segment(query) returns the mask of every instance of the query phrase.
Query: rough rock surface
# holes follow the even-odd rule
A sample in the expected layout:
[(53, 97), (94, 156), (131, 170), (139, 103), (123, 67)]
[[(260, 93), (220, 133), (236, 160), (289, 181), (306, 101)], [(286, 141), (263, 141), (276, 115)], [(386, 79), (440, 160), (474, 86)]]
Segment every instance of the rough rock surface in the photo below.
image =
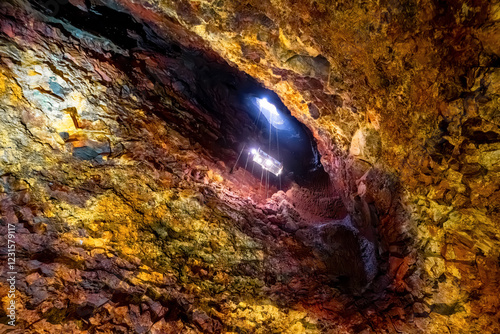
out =
[[(6, 244), (7, 223), (16, 225), (18, 322), (15, 333), (500, 333), (500, 190), (500, 2), (473, 0), (377, 2), (329, 1), (173, 1), (141, 0), (71, 1), (47, 11), (40, 1), (7, 0), (0, 3), (0, 204), (2, 245)], [(237, 156), (235, 128), (245, 135), (248, 120), (230, 93), (247, 79), (236, 67), (276, 92), (295, 117), (312, 131), (329, 177), (318, 184), (293, 184), (267, 198), (257, 179), (242, 169), (230, 172)], [(3, 266), (0, 281), (2, 331), (6, 331), (7, 275)]]

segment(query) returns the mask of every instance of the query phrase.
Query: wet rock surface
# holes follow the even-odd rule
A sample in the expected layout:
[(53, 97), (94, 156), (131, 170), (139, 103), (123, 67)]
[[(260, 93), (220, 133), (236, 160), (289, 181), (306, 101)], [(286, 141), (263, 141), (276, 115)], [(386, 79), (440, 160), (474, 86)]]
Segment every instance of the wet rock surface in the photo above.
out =
[[(188, 2), (148, 1), (72, 1), (49, 12), (40, 1), (11, 0), (0, 3), (0, 183), (1, 245), (6, 244), (7, 224), (16, 225), (18, 285), (18, 324), (12, 333), (500, 333), (499, 154), (500, 150), (498, 2), (474, 1), (371, 3), (304, 1)], [(249, 137), (259, 140), (244, 105), (233, 93), (248, 81), (248, 74), (277, 93), (292, 114), (312, 132), (328, 176), (288, 179), (281, 192), (275, 184), (268, 195), (257, 177), (241, 167), (231, 169), (238, 156), (241, 141)], [(3, 270), (0, 279), (2, 330), (6, 330), (7, 273)], [(255, 80), (248, 87), (258, 89)]]

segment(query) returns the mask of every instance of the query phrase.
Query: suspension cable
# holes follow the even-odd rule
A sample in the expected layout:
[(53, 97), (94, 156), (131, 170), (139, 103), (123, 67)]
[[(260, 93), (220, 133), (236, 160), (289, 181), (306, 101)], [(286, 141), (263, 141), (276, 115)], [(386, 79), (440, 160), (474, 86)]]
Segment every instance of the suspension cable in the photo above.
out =
[(261, 178), (261, 179), (259, 187), (259, 192), (261, 190), (263, 177), (264, 173), (264, 169), (262, 167)]
[[(278, 161), (282, 162), (280, 160), (279, 141), (278, 134), (278, 130), (276, 127), (276, 135), (277, 151)], [(281, 172), (278, 176), (279, 180), (279, 190), (281, 190)]]
[(244, 149), (246, 145), (246, 143), (244, 143), (242, 148), (240, 152), (236, 161), (235, 162), (233, 167), (231, 168), (230, 173), (233, 173), (234, 169), (235, 167), (236, 169), (236, 166), (239, 160)]
[(269, 184), (269, 173), (270, 172), (266, 171), (266, 199), (268, 196)]

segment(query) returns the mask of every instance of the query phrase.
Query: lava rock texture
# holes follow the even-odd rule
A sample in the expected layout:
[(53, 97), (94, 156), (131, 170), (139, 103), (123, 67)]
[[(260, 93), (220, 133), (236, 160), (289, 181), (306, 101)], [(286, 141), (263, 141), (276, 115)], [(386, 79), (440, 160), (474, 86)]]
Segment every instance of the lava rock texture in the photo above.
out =
[[(477, 0), (330, 1), (318, 0), (175, 1), (159, 0), (5, 0), (0, 5), (0, 239), (2, 243), (0, 285), (0, 330), (16, 333), (500, 333), (500, 1)], [(262, 89), (258, 83), (276, 92), (293, 116), (311, 131), (325, 172), (313, 171), (309, 178), (289, 179), (282, 191), (272, 185), (269, 197), (257, 178), (236, 163), (243, 140), (255, 136), (253, 122), (239, 93)], [(7, 326), (8, 284), (6, 245), (8, 223), (16, 226), (16, 327)]]

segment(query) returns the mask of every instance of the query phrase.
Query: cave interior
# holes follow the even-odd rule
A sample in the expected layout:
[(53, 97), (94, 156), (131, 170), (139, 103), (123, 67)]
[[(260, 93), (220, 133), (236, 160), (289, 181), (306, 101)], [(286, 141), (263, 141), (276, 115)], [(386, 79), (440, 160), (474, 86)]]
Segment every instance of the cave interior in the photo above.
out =
[[(0, 329), (13, 333), (500, 333), (500, 79), (500, 2), (476, 0), (416, 1), (256, 1), (4, 0), (0, 5), (0, 223), (2, 244), (16, 244), (2, 253)], [(284, 166), (280, 173), (271, 173), (253, 160), (257, 148)], [(7, 263), (14, 257), (15, 285), (8, 283)]]

